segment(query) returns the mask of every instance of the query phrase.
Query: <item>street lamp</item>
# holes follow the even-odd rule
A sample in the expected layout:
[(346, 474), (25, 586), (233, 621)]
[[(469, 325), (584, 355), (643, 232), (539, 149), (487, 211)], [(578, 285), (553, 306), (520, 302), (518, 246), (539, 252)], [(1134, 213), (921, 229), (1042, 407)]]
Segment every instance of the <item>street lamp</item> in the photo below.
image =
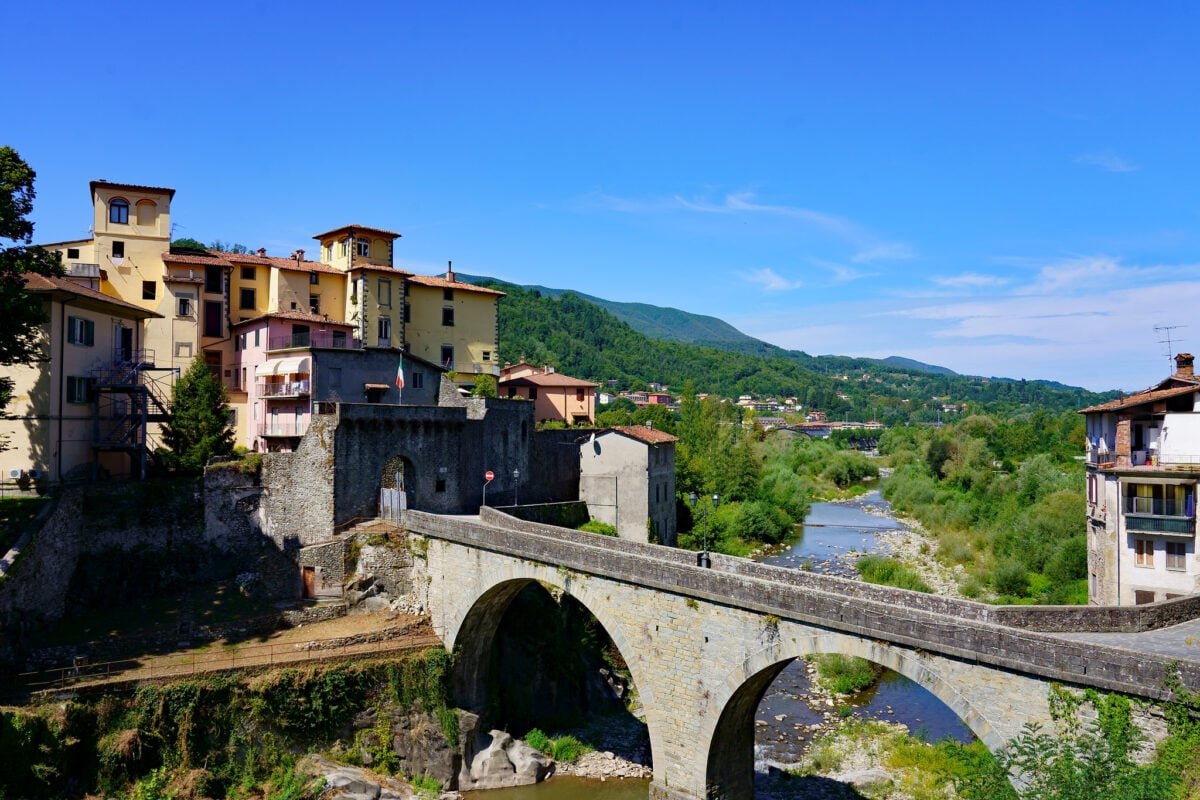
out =
[[(702, 532), (702, 551), (697, 554), (697, 565), (706, 568), (711, 568), (711, 559), (707, 545), (707, 539), (708, 519), (711, 513), (707, 508), (704, 507), (702, 517), (703, 521)], [(689, 492), (689, 502), (692, 508), (696, 510), (697, 504), (699, 499), (695, 491)], [(719, 494), (714, 493), (711, 499), (713, 512), (719, 506), (720, 500)]]
[(514, 506), (519, 506), (519, 489), (520, 469), (514, 469), (512, 474), (514, 482)]

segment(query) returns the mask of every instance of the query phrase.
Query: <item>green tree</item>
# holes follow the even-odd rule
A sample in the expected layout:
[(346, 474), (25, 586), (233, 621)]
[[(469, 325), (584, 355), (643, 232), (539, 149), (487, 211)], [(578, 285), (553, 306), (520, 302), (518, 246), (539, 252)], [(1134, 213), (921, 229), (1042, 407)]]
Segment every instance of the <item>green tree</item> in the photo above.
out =
[(232, 450), (234, 435), (228, 416), (226, 390), (214, 376), (202, 356), (197, 356), (188, 369), (172, 388), (172, 418), (163, 428), (163, 441), (169, 449), (167, 460), (171, 466), (188, 473), (199, 473), (212, 456), (227, 454)]
[(173, 248), (204, 251), (207, 251), (208, 246), (196, 239), (186, 237), (171, 241), (170, 246)]
[[(41, 327), (47, 320), (43, 304), (32, 301), (25, 289), (26, 275), (37, 274), (52, 277), (62, 275), (62, 269), (58, 254), (38, 247), (29, 247), (33, 233), (33, 223), (27, 219), (32, 210), (36, 174), (11, 147), (0, 147), (0, 367), (31, 363), (42, 358)], [(12, 378), (0, 375), (0, 415), (11, 398), (13, 387)], [(0, 450), (6, 449), (5, 440), (0, 437)], [(3, 240), (11, 241), (12, 245), (3, 245)]]

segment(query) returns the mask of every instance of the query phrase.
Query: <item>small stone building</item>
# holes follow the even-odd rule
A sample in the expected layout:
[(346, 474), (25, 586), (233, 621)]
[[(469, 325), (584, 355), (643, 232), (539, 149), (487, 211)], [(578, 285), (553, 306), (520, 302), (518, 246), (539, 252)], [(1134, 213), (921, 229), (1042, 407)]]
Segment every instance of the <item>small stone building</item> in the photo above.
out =
[(619, 426), (600, 431), (580, 440), (580, 499), (586, 502), (592, 519), (616, 526), (620, 538), (641, 541), (650, 541), (672, 546), (676, 544), (675, 467), (675, 436), (646, 426)]

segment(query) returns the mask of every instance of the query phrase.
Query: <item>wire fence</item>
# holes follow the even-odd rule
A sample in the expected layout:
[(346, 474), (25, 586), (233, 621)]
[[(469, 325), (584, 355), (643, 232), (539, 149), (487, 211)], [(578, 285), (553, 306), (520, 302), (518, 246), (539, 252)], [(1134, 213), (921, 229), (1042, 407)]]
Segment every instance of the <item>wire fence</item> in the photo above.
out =
[(341, 658), (353, 655), (367, 655), (440, 646), (442, 641), (431, 629), (392, 635), (381, 633), (369, 642), (353, 636), (351, 640), (333, 639), (247, 645), (229, 645), (175, 654), (92, 663), (83, 658), (76, 659), (72, 665), (19, 674), (13, 685), (19, 693), (33, 696), (83, 686), (117, 682), (185, 678), (204, 673), (286, 665)]

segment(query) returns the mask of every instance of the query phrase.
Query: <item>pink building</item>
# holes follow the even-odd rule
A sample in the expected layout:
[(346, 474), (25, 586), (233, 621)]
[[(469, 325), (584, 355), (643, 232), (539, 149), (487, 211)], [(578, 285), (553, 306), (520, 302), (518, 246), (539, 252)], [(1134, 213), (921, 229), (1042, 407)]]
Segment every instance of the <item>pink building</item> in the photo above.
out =
[(498, 387), (500, 396), (510, 398), (524, 398), (535, 402), (535, 421), (558, 420), (573, 424), (593, 424), (595, 419), (595, 391), (598, 384), (574, 378), (558, 373), (550, 366), (537, 367), (522, 361), (515, 365), (506, 365), (501, 371)]

